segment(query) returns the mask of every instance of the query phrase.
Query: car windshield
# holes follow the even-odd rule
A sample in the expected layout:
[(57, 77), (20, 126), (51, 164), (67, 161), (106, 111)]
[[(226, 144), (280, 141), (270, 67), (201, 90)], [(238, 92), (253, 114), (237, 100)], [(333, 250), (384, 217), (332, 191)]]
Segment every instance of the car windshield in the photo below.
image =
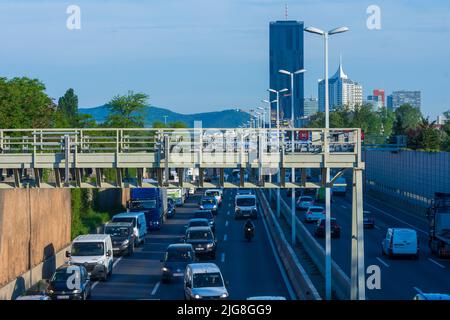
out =
[(167, 250), (165, 257), (165, 261), (190, 261), (191, 259), (191, 254), (189, 251), (179, 250), (169, 250), (168, 252)]
[(104, 246), (103, 242), (76, 242), (72, 244), (72, 248), (71, 255), (74, 256), (100, 256), (104, 254)]
[(66, 282), (68, 279), (70, 277), (74, 274), (76, 270), (72, 270), (69, 268), (65, 268), (55, 272), (51, 279), (51, 282)]
[(304, 196), (306, 197), (302, 197), (301, 196), (300, 201), (308, 202), (311, 202), (312, 200), (312, 198), (310, 197)]
[(213, 214), (209, 211), (198, 211), (200, 212), (196, 212), (195, 215), (196, 218), (204, 218), (209, 220), (213, 218), (212, 215)]
[(310, 208), (310, 211), (313, 212), (323, 212), (323, 209), (321, 208)]
[(200, 273), (198, 274), (194, 274), (193, 280), (193, 284), (194, 288), (213, 287), (223, 287), (223, 282), (220, 273)]
[(201, 221), (203, 220), (199, 220), (195, 221), (190, 221), (189, 223), (189, 227), (204, 226), (209, 226), (208, 221), (205, 220)]
[(115, 217), (114, 219), (113, 217), (113, 222), (124, 222), (129, 223), (131, 222), (134, 228), (136, 225), (136, 219), (132, 217)]
[(151, 209), (156, 208), (156, 200), (143, 200), (141, 201), (132, 201), (130, 204), (130, 209), (134, 210), (145, 209)]
[(209, 191), (205, 193), (207, 194), (205, 195), (213, 197), (215, 196), (219, 196), (221, 194), (217, 191)]
[(122, 227), (116, 226), (107, 226), (105, 229), (105, 233), (111, 235), (111, 237), (128, 237), (129, 233), (129, 229), (130, 228), (121, 226)]
[(236, 201), (237, 206), (254, 206), (255, 204), (255, 198), (238, 198)]
[(190, 240), (210, 240), (213, 238), (211, 232), (207, 231), (192, 230), (187, 233), (187, 239)]
[(202, 203), (203, 205), (207, 205), (209, 204), (213, 205), (215, 204), (215, 200), (213, 199), (202, 199)]

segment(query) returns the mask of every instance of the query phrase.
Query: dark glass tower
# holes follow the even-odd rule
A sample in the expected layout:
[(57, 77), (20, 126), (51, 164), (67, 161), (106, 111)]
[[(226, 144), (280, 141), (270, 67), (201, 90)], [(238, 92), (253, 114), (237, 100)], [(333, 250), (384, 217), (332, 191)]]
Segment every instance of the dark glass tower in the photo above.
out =
[[(281, 119), (291, 119), (291, 105), (290, 78), (288, 75), (280, 74), (278, 71), (282, 69), (292, 72), (304, 68), (304, 39), (303, 35), (304, 23), (301, 21), (293, 21), (288, 20), (284, 21), (270, 22), (270, 38), (269, 42), (270, 52), (270, 89), (280, 90), (284, 88), (289, 88), (288, 97), (281, 93), (280, 102), (280, 115)], [(304, 78), (303, 74), (294, 75), (294, 88), (295, 92), (294, 103), (294, 117), (297, 124), (299, 118), (304, 115)], [(276, 115), (276, 104), (272, 104), (272, 114)], [(271, 100), (276, 100), (276, 94), (272, 94)]]

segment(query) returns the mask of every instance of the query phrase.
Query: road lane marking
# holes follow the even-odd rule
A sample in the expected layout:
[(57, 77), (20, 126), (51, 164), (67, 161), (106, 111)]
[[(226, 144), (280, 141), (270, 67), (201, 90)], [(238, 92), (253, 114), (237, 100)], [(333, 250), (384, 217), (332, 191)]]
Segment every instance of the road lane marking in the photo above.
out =
[(348, 208), (344, 205), (341, 205), (341, 208), (346, 209)]
[(230, 215), (230, 211), (227, 211), (227, 215)]
[(374, 228), (378, 230), (382, 230), (381, 229), (379, 226), (375, 225), (374, 224)]
[(225, 259), (225, 253), (222, 253), (221, 256), (221, 262), (224, 263)]
[(414, 290), (420, 294), (423, 294), (422, 290), (421, 290), (417, 287), (413, 287)]
[(227, 234), (225, 234), (223, 240), (223, 241), (227, 241)]
[(376, 259), (386, 267), (389, 267), (389, 264), (388, 264), (381, 259), (382, 258), (376, 257)]
[(444, 269), (445, 269), (445, 266), (439, 263), (431, 258), (428, 258), (429, 261)]
[(414, 229), (424, 234), (428, 235), (428, 232), (427, 232), (416, 227), (408, 223), (407, 222), (392, 215), (383, 210), (376, 207), (368, 203), (364, 204), (368, 206), (369, 206), (380, 212), (381, 212), (395, 220), (396, 220), (404, 224), (409, 226)]
[(151, 293), (152, 296), (154, 296), (159, 288), (160, 284), (160, 282), (157, 282)]
[[(262, 221), (271, 247), (277, 264), (280, 272), (283, 279), (291, 300), (296, 300), (296, 295), (295, 295), (292, 287), (287, 277), (286, 272), (283, 267), (281, 263), (280, 259), (276, 250), (272, 239), (267, 226), (266, 223), (265, 218), (263, 213), (262, 216)], [(259, 203), (259, 198), (258, 201)]]
[(228, 219), (225, 223), (225, 227), (227, 227), (229, 223)]
[(97, 281), (93, 283), (91, 287), (91, 291), (92, 290), (98, 285), (99, 281)]

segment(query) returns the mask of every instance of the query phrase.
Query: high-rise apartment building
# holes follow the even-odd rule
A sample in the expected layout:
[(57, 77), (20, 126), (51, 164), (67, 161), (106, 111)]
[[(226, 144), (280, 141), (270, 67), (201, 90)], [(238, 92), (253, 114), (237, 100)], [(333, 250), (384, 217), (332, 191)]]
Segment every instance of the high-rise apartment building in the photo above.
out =
[(419, 109), (421, 108), (421, 91), (410, 91), (403, 90), (399, 91), (395, 91), (389, 96), (388, 97), (388, 107), (393, 110), (394, 110), (404, 104), (410, 104), (410, 105)]

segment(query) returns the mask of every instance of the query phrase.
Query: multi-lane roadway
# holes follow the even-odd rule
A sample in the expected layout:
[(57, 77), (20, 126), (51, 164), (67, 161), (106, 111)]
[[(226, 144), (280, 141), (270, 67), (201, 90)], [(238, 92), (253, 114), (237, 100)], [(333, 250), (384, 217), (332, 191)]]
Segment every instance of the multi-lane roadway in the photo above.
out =
[[(399, 207), (395, 207), (371, 196), (364, 195), (364, 210), (370, 211), (375, 218), (375, 229), (365, 229), (364, 233), (365, 247), (365, 262), (366, 268), (371, 265), (379, 265), (381, 272), (381, 289), (366, 290), (367, 298), (372, 299), (412, 299), (418, 292), (433, 293), (450, 293), (450, 260), (440, 259), (435, 256), (431, 255), (428, 245), (428, 222), (424, 217), (420, 217)], [(351, 210), (352, 206), (351, 193), (347, 192), (346, 197), (334, 196), (331, 208), (331, 215), (336, 218), (338, 223), (341, 227), (341, 239), (332, 239), (332, 257), (350, 278), (351, 258)], [(396, 227), (411, 228), (416, 230), (419, 238), (420, 254), (419, 260), (405, 259), (391, 259), (381, 254), (381, 242), (389, 227)], [(291, 206), (291, 199), (287, 197), (286, 192), (282, 191), (283, 198), (287, 205)], [(305, 224), (308, 230), (313, 234), (316, 224)], [(322, 246), (326, 245), (324, 239), (317, 239)], [(297, 215), (300, 219), (303, 215), (297, 211)]]
[[(243, 228), (244, 220), (234, 220), (234, 197), (236, 193), (236, 189), (225, 189), (223, 203), (216, 217), (216, 234), (218, 241), (218, 250), (214, 261), (220, 268), (225, 280), (229, 282), (229, 299), (241, 300), (253, 296), (281, 296), (291, 299), (295, 298), (286, 276), (278, 258), (275, 254), (264, 221), (261, 214), (255, 222), (256, 229), (255, 237), (250, 243), (244, 239)], [(177, 208), (175, 217), (167, 220), (159, 231), (152, 231), (148, 234), (144, 245), (136, 249), (133, 257), (116, 257), (112, 277), (106, 282), (95, 282), (91, 299), (150, 299), (173, 300), (184, 299), (182, 277), (177, 281), (166, 284), (161, 282), (161, 260), (168, 245), (174, 243), (179, 243), (184, 233), (186, 224), (193, 216), (193, 211), (198, 210), (199, 192), (189, 198), (183, 206)]]

